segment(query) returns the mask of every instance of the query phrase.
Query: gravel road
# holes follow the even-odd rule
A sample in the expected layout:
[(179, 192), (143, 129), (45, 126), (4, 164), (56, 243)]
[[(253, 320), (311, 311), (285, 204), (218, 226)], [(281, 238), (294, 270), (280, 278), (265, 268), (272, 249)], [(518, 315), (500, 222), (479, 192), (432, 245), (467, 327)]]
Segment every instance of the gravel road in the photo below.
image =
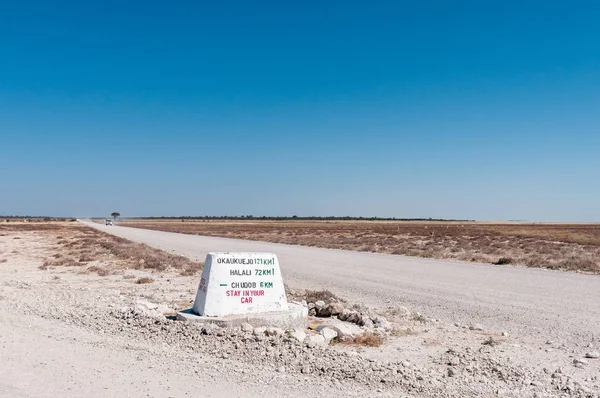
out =
[(600, 334), (600, 276), (547, 270), (428, 259), (297, 246), (231, 239), (188, 235), (115, 226), (106, 226), (88, 222), (90, 226), (117, 236), (202, 261), (208, 251), (239, 251), (272, 252), (278, 255), (286, 283), (292, 287), (317, 289), (326, 288), (353, 302), (361, 302), (373, 308), (385, 308), (403, 305), (431, 317), (445, 321), (466, 324), (480, 323), (490, 330), (503, 331), (526, 338), (543, 339), (556, 339), (576, 345), (583, 340)]

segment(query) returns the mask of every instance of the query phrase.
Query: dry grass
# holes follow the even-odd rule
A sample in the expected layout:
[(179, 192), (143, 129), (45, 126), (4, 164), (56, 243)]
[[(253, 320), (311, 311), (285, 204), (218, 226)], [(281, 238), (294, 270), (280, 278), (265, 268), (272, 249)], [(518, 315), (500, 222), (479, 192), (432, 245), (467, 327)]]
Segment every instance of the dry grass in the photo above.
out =
[(370, 333), (365, 333), (352, 338), (346, 338), (341, 340), (337, 339), (332, 340), (333, 344), (340, 344), (356, 346), (379, 347), (383, 344), (384, 340), (382, 336), (376, 334)]
[(95, 272), (100, 276), (107, 276), (111, 274), (111, 272), (107, 269), (103, 267), (97, 266), (89, 266), (86, 271), (92, 273), (90, 272)]
[(288, 293), (294, 300), (300, 301), (304, 300), (308, 303), (314, 303), (318, 301), (324, 301), (325, 303), (336, 302), (346, 302), (344, 300), (332, 292), (328, 290), (303, 290), (301, 291), (296, 291), (292, 294)]
[(349, 221), (208, 221), (140, 221), (121, 222), (121, 225), (189, 234), (235, 238), (330, 248), (445, 259), (503, 264), (511, 264), (535, 267), (600, 273), (600, 224), (540, 224), (506, 223), (442, 222)]
[(0, 230), (15, 232), (19, 231), (43, 233), (56, 241), (53, 248), (55, 252), (38, 268), (43, 270), (56, 267), (79, 267), (95, 261), (111, 260), (111, 269), (96, 264), (86, 268), (86, 272), (95, 272), (102, 276), (110, 275), (114, 269), (145, 269), (155, 271), (175, 270), (186, 276), (192, 276), (198, 274), (202, 269), (203, 263), (190, 260), (185, 257), (175, 255), (137, 243), (113, 236), (77, 223), (54, 222), (46, 223), (9, 223), (0, 225)]
[(142, 277), (138, 279), (137, 279), (135, 283), (138, 284), (146, 284), (154, 282), (154, 279), (153, 279), (149, 277)]

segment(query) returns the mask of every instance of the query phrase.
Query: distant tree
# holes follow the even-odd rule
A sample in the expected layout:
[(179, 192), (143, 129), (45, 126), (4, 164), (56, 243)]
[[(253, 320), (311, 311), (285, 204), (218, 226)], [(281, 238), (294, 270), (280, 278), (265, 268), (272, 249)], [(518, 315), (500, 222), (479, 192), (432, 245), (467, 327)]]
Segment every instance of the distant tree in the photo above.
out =
[(117, 216), (118, 217), (122, 215), (118, 212), (115, 212), (111, 213), (111, 215), (116, 221)]
[(297, 215), (293, 215), (292, 218), (292, 219), (296, 219), (299, 217)]

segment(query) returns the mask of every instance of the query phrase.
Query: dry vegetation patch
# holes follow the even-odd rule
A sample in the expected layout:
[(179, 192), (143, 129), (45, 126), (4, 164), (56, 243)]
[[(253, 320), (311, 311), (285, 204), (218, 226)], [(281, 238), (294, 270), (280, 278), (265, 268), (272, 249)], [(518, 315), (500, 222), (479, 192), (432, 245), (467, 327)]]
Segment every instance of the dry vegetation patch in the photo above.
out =
[(600, 273), (600, 224), (540, 224), (506, 223), (442, 222), (351, 221), (218, 221), (214, 220), (184, 221), (179, 220), (157, 221), (140, 220), (120, 223), (121, 225), (141, 228), (199, 235), (224, 237), (350, 250), (489, 263), (501, 265), (511, 264), (524, 266)]
[[(107, 234), (92, 228), (79, 224), (51, 222), (49, 223), (7, 223), (0, 226), (0, 231), (24, 231), (36, 233), (42, 233), (52, 241), (54, 253), (47, 258), (39, 268), (43, 270), (56, 267), (82, 267), (82, 272), (96, 273), (101, 276), (107, 276), (117, 269), (141, 269), (154, 271), (177, 270), (183, 275), (190, 276), (198, 274), (202, 269), (203, 263), (194, 261), (182, 256), (174, 255), (143, 244), (133, 242)], [(97, 261), (97, 264), (87, 265)], [(114, 260), (109, 262), (103, 260)]]

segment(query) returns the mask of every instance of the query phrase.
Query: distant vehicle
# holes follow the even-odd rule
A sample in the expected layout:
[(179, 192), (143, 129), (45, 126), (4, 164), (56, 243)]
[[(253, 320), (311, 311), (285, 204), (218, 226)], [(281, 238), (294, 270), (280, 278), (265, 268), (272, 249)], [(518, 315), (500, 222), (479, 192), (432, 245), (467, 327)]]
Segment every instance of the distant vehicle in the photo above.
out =
[(113, 220), (109, 219), (105, 219), (105, 225), (110, 226), (114, 225), (113, 224)]

